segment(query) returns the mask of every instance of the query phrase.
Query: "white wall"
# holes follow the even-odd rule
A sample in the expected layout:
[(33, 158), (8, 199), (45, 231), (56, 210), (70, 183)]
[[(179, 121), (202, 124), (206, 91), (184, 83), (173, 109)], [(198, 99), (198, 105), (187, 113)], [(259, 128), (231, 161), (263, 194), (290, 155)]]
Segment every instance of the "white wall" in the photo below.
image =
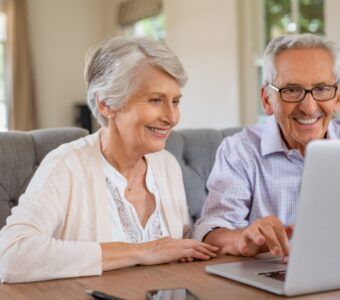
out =
[[(340, 21), (339, 15), (340, 9), (340, 1), (338, 0), (324, 0), (325, 2), (325, 9), (324, 14), (326, 22), (325, 23), (325, 32), (328, 38), (340, 45), (340, 33), (339, 35)], [(340, 112), (336, 113), (336, 117), (340, 119)], [(337, 92), (340, 93), (340, 91)]]
[[(189, 82), (183, 90), (182, 117), (178, 128), (200, 128), (204, 127), (219, 128), (255, 122), (257, 113), (257, 82), (250, 79), (255, 77), (254, 60), (263, 54), (258, 42), (261, 29), (260, 11), (262, 0), (236, 0), (164, 0), (164, 10), (166, 17), (167, 43), (180, 58), (189, 74)], [(116, 24), (117, 6), (121, 0), (27, 0), (32, 53), (35, 76), (36, 95), (39, 127), (72, 126), (74, 117), (73, 107), (76, 102), (85, 101), (85, 90), (83, 79), (84, 54), (91, 44), (109, 34), (120, 34), (120, 29)], [(340, 9), (340, 0), (325, 0), (326, 33), (332, 39), (340, 43), (340, 19), (337, 14)]]
[(241, 123), (243, 126), (253, 124), (259, 122), (259, 108), (261, 107), (260, 86), (261, 77), (260, 73), (264, 48), (264, 21), (265, 23), (264, 16), (265, 13), (263, 9), (265, 0), (238, 0), (239, 10), (238, 17), (239, 39), (239, 43), (238, 47), (239, 51), (239, 62), (240, 74), (239, 78), (240, 90), (240, 98), (239, 96), (241, 115)]
[(326, 22), (325, 23), (325, 27), (326, 35), (331, 39), (336, 42), (340, 44), (340, 33), (339, 35), (340, 21), (339, 15), (340, 9), (340, 1), (338, 0), (324, 0), (325, 4), (325, 9), (324, 14)]
[[(187, 86), (183, 89), (182, 118), (179, 128), (191, 128), (208, 127), (219, 128), (238, 125), (240, 121), (240, 113), (238, 75), (238, 61), (237, 0), (165, 0), (165, 11), (167, 23), (167, 43), (179, 56), (189, 74), (189, 81)], [(120, 32), (118, 27), (115, 23), (119, 0), (27, 0), (33, 64), (35, 75), (36, 96), (39, 127), (72, 126), (74, 117), (73, 107), (75, 103), (85, 101), (85, 89), (82, 76), (84, 61), (84, 55), (89, 46), (106, 35)]]
[(85, 101), (85, 89), (83, 78), (84, 55), (89, 46), (106, 35), (115, 31), (114, 25), (115, 9), (113, 1), (109, 0), (28, 0), (27, 4), (32, 57), (34, 69), (38, 122), (38, 126), (42, 128), (46, 127), (69, 126), (73, 125), (74, 113), (73, 109), (74, 103)]
[(200, 128), (204, 127), (219, 128), (240, 125), (240, 113), (238, 71), (238, 55), (237, 0), (165, 0), (164, 10), (166, 17), (166, 41), (170, 48), (178, 55), (189, 75), (189, 82), (183, 90), (183, 98), (181, 104), (182, 117), (178, 128)]

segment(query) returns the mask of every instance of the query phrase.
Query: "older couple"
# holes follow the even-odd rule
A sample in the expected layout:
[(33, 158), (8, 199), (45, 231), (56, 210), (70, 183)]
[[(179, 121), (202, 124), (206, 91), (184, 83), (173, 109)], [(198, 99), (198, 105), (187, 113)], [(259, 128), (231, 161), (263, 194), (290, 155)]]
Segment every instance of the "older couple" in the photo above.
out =
[(176, 56), (161, 43), (144, 38), (119, 38), (106, 40), (90, 51), (85, 69), (88, 103), (94, 115), (102, 126), (97, 133), (61, 146), (46, 157), (0, 233), (0, 275), (2, 281), (11, 282), (29, 281), (100, 274), (104, 271), (140, 264), (146, 265), (178, 261), (189, 261), (214, 257), (216, 253), (251, 256), (267, 251), (286, 258), (289, 254), (288, 240), (293, 232), (295, 209), (302, 174), (305, 146), (313, 139), (340, 137), (340, 123), (331, 120), (332, 114), (339, 109), (340, 101), (337, 92), (339, 76), (338, 54), (331, 42), (311, 34), (277, 38), (269, 44), (265, 53), (262, 100), (265, 112), (270, 116), (265, 124), (252, 126), (223, 141), (216, 154), (216, 160), (208, 182), (209, 193), (194, 232), (195, 240), (186, 238), (191, 230), (180, 169), (174, 157), (164, 150), (166, 138), (179, 119), (180, 88), (186, 81), (186, 74)]

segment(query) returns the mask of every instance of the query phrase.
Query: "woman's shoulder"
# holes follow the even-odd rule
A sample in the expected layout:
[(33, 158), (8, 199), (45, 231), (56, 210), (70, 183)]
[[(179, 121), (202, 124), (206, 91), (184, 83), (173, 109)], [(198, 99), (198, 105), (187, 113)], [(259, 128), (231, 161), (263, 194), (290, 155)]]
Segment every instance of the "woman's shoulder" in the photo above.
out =
[(145, 155), (147, 161), (151, 169), (156, 177), (161, 177), (166, 178), (170, 177), (173, 178), (174, 176), (177, 177), (181, 178), (180, 174), (182, 173), (181, 168), (175, 156), (168, 151), (167, 150), (163, 150), (158, 152), (152, 153)]
[(94, 159), (94, 155), (96, 151), (95, 135), (91, 135), (89, 136), (83, 137), (71, 142), (63, 144), (58, 147), (47, 154), (44, 158), (40, 164), (33, 177), (31, 182), (35, 182), (37, 181), (42, 185), (53, 175), (54, 175), (60, 178), (66, 175), (66, 174), (75, 172), (75, 170), (79, 170), (78, 166), (83, 166), (89, 163)]
[[(49, 161), (54, 161), (57, 163), (65, 159), (66, 158), (71, 158), (75, 155), (72, 154), (78, 154), (75, 156), (79, 157), (80, 152), (88, 152), (92, 150), (92, 151), (99, 147), (99, 137), (98, 133), (94, 133), (96, 134), (89, 135), (67, 143), (61, 145), (55, 149), (48, 153), (44, 159), (44, 161), (48, 160)], [(98, 146), (97, 148), (97, 144), (98, 142)]]
[(145, 155), (146, 158), (148, 162), (152, 165), (158, 165), (158, 166), (162, 165), (166, 167), (175, 166), (179, 166), (178, 162), (175, 156), (167, 150), (163, 149), (165, 150), (163, 150)]

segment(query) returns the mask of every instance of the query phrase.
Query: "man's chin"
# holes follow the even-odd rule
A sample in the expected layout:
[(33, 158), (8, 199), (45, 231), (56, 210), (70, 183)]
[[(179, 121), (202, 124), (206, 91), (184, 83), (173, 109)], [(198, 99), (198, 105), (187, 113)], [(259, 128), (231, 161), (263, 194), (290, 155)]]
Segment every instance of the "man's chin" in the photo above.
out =
[(301, 143), (306, 144), (314, 140), (317, 140), (325, 138), (326, 132), (324, 133), (322, 128), (318, 127), (319, 128), (312, 128), (306, 129), (308, 128), (300, 129), (302, 128), (297, 128), (296, 133), (297, 140), (301, 141)]
[(323, 138), (319, 136), (312, 136), (314, 137), (302, 138), (301, 137), (299, 144), (303, 146), (304, 148), (311, 142), (315, 140), (318, 140)]

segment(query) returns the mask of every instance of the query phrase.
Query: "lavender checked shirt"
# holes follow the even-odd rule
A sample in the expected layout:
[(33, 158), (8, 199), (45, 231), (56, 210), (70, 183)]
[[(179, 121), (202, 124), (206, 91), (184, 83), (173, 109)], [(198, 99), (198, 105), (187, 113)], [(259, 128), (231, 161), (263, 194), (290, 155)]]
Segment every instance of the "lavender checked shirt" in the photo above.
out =
[[(194, 230), (194, 238), (200, 240), (210, 231), (218, 227), (233, 229), (243, 228), (260, 218), (271, 215), (277, 216), (285, 225), (294, 224), (296, 208), (300, 189), (304, 163), (304, 158), (297, 149), (289, 150), (281, 137), (279, 126), (274, 117), (268, 117), (264, 124), (253, 125), (234, 135), (223, 140), (217, 151), (215, 162), (207, 183), (209, 193), (203, 206), (200, 219), (196, 222)], [(329, 125), (326, 138), (333, 139), (340, 139), (340, 120), (332, 120)]]

